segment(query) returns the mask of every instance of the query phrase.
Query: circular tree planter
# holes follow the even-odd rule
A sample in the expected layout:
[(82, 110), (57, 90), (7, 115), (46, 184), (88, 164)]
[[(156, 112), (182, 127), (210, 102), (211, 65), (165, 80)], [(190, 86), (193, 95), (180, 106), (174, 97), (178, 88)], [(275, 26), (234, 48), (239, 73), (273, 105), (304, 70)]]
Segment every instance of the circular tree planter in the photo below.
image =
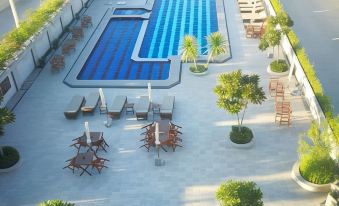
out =
[[(1, 169), (0, 167), (0, 173), (5, 173), (10, 172), (20, 167), (22, 163), (22, 161), (19, 154), (15, 148), (7, 146), (5, 146), (3, 147), (4, 153), (5, 155), (7, 160), (5, 161), (2, 160), (0, 163)], [(13, 155), (11, 158), (9, 155), (9, 154)], [(1, 164), (6, 164), (5, 166)], [(7, 164), (8, 166), (8, 167), (6, 166)]]
[(198, 71), (194, 71), (195, 69), (194, 65), (193, 67), (192, 65), (189, 69), (191, 73), (192, 74), (196, 76), (203, 76), (208, 74), (208, 68), (205, 67), (205, 65), (197, 65), (198, 67)]
[(254, 138), (252, 138), (252, 140), (250, 142), (243, 144), (234, 143), (229, 137), (227, 138), (231, 146), (235, 148), (242, 149), (248, 149), (252, 148), (255, 144)]
[(329, 192), (331, 187), (330, 184), (316, 184), (309, 182), (302, 177), (299, 170), (299, 161), (297, 161), (293, 166), (291, 173), (291, 176), (294, 181), (301, 187), (306, 190), (312, 192)]
[[(231, 145), (232, 146), (236, 148), (243, 149), (248, 149), (253, 147), (255, 142), (254, 143), (254, 138), (253, 131), (247, 127), (245, 126), (241, 126), (241, 128), (242, 132), (239, 132), (238, 126), (232, 126), (232, 130), (230, 133), (229, 138), (228, 138)], [(232, 139), (233, 137), (233, 141)]]
[(284, 72), (276, 72), (272, 71), (270, 65), (268, 65), (267, 70), (267, 71), (270, 75), (277, 76), (285, 76), (289, 74), (289, 70), (288, 70)]

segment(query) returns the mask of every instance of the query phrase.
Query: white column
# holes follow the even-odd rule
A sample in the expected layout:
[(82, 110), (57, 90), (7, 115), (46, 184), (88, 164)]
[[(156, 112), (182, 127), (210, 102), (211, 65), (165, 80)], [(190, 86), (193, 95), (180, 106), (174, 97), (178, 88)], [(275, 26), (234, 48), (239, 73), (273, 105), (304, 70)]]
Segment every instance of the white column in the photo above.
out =
[(19, 28), (19, 19), (16, 9), (14, 0), (9, 0), (10, 5), (11, 9), (15, 22), (17, 28)]

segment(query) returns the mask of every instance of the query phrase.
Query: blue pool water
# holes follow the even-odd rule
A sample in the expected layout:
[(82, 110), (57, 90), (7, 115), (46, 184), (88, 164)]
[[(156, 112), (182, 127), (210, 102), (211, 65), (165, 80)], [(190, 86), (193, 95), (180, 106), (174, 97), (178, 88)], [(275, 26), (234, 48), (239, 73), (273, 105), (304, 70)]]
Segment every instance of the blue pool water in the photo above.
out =
[(104, 31), (92, 51), (81, 71), (76, 78), (82, 80), (132, 80), (136, 79), (141, 80), (163, 80), (168, 78), (169, 74), (170, 62), (138, 62), (131, 60), (131, 55), (133, 51), (135, 43), (143, 21), (139, 19), (114, 19), (116, 18), (110, 20)]
[(115, 15), (141, 15), (147, 13), (148, 11), (144, 9), (134, 9), (117, 8), (119, 9), (115, 9), (113, 13)]
[[(209, 34), (218, 30), (216, 6), (216, 0), (157, 0), (154, 4), (144, 40), (140, 51), (139, 56), (143, 58), (165, 58), (172, 55), (177, 55), (181, 40), (185, 34), (188, 34), (196, 36), (200, 47), (205, 47), (207, 43), (205, 37)], [(206, 50), (206, 48), (201, 48), (199, 53), (203, 54)]]
[[(135, 18), (113, 18), (109, 22), (100, 37), (77, 77), (78, 80), (163, 80), (168, 79), (169, 75), (170, 65), (170, 61), (157, 61), (137, 62), (131, 59), (131, 57), (143, 20)], [(185, 34), (196, 35), (200, 47), (206, 47), (206, 41), (205, 37), (209, 34), (218, 30), (216, 7), (216, 0), (156, 0), (154, 4), (144, 38), (139, 53), (139, 57), (144, 58), (166, 58), (172, 55), (177, 55), (181, 40)], [(118, 9), (113, 13), (122, 15), (131, 14), (138, 14), (138, 12), (145, 12), (145, 9)], [(203, 48), (199, 50), (202, 55), (207, 49)]]

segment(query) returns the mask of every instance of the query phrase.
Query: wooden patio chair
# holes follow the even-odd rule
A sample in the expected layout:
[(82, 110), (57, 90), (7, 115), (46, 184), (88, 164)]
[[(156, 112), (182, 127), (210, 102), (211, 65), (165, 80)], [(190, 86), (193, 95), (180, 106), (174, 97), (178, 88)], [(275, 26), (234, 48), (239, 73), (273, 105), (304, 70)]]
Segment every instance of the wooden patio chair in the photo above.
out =
[(81, 20), (81, 27), (86, 28), (91, 27), (89, 26), (93, 26), (92, 21), (92, 17), (87, 15), (86, 15), (82, 17)]
[(101, 170), (104, 168), (108, 168), (105, 164), (106, 161), (110, 161), (107, 159), (99, 157), (95, 154), (94, 153), (95, 158), (92, 162), (92, 169), (95, 168), (96, 168), (99, 173), (101, 173)]
[(51, 58), (50, 62), (52, 71), (59, 71), (59, 70), (64, 68), (65, 66), (64, 56), (62, 55), (55, 55)]
[(81, 40), (84, 36), (83, 29), (80, 27), (74, 27), (71, 31), (72, 35), (72, 39), (77, 41)]
[(70, 163), (64, 167), (62, 168), (64, 169), (68, 168), (72, 170), (72, 171), (74, 175), (74, 169), (80, 169), (80, 165), (77, 165), (75, 161), (76, 157), (74, 157), (68, 160), (65, 161)]

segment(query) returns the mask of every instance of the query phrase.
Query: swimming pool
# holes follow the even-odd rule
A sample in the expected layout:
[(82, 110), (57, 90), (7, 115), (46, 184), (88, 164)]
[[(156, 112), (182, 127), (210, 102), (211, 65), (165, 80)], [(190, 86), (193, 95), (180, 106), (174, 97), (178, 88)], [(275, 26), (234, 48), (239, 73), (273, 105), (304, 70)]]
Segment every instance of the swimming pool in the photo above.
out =
[(209, 34), (218, 30), (218, 25), (216, 7), (216, 0), (157, 0), (154, 4), (147, 29), (139, 54), (140, 57), (145, 58), (165, 58), (172, 55), (177, 55), (181, 40), (185, 34), (188, 34), (196, 36), (200, 49), (200, 54), (202, 54), (206, 51), (205, 47), (207, 43), (205, 37)]
[[(120, 8), (113, 11), (113, 15), (123, 15), (125, 16), (113, 17), (109, 20), (105, 28), (100, 35), (81, 70), (76, 75), (76, 80), (167, 80), (170, 76), (170, 68), (171, 62), (167, 59), (172, 56), (178, 54), (178, 50), (181, 40), (185, 34), (191, 34), (196, 36), (199, 44), (202, 47), (206, 46), (206, 41), (205, 36), (218, 30), (216, 0), (158, 0), (154, 2), (151, 13), (147, 22), (147, 17), (140, 17), (140, 18), (128, 16), (150, 12), (145, 9)], [(141, 37), (138, 41), (138, 37), (141, 27), (147, 25), (145, 33), (141, 33)], [(200, 54), (204, 53), (207, 48), (201, 48)], [(136, 48), (137, 41), (139, 42)], [(137, 59), (138, 61), (132, 60)]]
[(141, 15), (147, 13), (149, 12), (145, 9), (139, 9), (135, 8), (137, 9), (129, 8), (118, 8), (113, 11), (113, 15)]
[(142, 24), (143, 20), (139, 19), (134, 19), (112, 18), (109, 22), (100, 37), (77, 77), (78, 80), (136, 80), (134, 79), (143, 80), (163, 80), (168, 78), (170, 65), (169, 61), (161, 62), (153, 62), (149, 61), (143, 62), (132, 61), (131, 56), (137, 37), (135, 34), (139, 32)]

